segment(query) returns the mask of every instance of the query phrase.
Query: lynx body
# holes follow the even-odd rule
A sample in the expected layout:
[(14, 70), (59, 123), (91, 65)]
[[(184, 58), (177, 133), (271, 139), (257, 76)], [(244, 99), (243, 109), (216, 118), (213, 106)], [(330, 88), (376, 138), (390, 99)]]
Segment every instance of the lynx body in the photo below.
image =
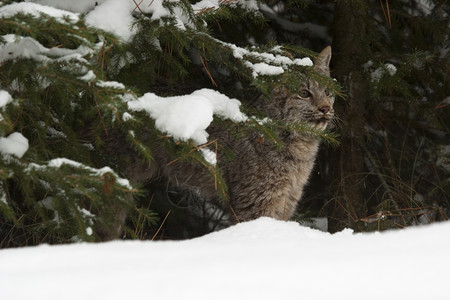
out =
[[(227, 184), (230, 202), (230, 219), (237, 221), (244, 221), (266, 216), (278, 219), (287, 219), (291, 218), (301, 197), (305, 186), (312, 170), (319, 146), (319, 141), (315, 138), (294, 132), (287, 133), (279, 132), (283, 147), (279, 150), (273, 143), (265, 142), (256, 132), (240, 139), (233, 138), (231, 134), (224, 129), (212, 127), (209, 132), (211, 141), (216, 139), (232, 151), (235, 155), (232, 160), (219, 152), (218, 159), (218, 165)], [(334, 97), (328, 93), (325, 87), (320, 85), (315, 80), (310, 79), (300, 82), (300, 93), (290, 93), (284, 88), (277, 89), (271, 98), (258, 101), (257, 108), (272, 119), (285, 122), (307, 121), (311, 126), (324, 130), (334, 114), (333, 107)], [(154, 152), (154, 162), (151, 167), (137, 158), (126, 167), (126, 173), (132, 181), (142, 183), (150, 180), (156, 176), (161, 175), (167, 178), (171, 184), (186, 189), (195, 190), (206, 199), (218, 197), (213, 177), (202, 167), (181, 162), (169, 163), (173, 160), (161, 149)], [(315, 70), (323, 75), (329, 76), (329, 64), (331, 57), (331, 48), (327, 47), (319, 55), (315, 62)]]

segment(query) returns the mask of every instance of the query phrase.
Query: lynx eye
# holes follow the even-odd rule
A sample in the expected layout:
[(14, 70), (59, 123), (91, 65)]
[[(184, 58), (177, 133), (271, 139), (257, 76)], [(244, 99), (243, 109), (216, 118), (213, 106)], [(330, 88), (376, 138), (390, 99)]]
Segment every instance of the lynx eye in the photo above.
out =
[(326, 89), (325, 91), (325, 95), (328, 97), (331, 97), (333, 94), (330, 90)]
[(302, 98), (308, 98), (312, 96), (310, 92), (309, 91), (304, 89), (305, 90), (300, 91), (299, 96)]

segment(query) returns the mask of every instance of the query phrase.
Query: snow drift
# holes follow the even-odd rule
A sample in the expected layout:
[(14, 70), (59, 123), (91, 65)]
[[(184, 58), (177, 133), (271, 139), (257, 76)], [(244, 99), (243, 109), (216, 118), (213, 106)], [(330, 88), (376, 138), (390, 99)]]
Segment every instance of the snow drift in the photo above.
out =
[(292, 299), (443, 299), (448, 296), (448, 282), (450, 266), (450, 222), (381, 233), (356, 234), (349, 229), (334, 235), (303, 227), (294, 222), (277, 221), (269, 218), (261, 218), (195, 239), (183, 241), (119, 241), (101, 244), (80, 244), (61, 246), (43, 246), (0, 251), (0, 265), (1, 299), (84, 299)]

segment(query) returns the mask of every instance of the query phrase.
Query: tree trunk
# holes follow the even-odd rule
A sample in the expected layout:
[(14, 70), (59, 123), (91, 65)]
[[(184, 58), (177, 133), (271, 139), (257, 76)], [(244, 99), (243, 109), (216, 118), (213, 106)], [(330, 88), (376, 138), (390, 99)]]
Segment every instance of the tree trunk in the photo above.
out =
[(362, 147), (364, 140), (363, 132), (365, 122), (366, 104), (368, 100), (368, 95), (362, 67), (366, 60), (370, 51), (366, 33), (367, 10), (362, 1), (340, 1), (336, 2), (335, 16), (332, 33), (333, 39), (333, 59), (334, 65), (333, 74), (345, 89), (348, 99), (338, 99), (336, 108), (340, 118), (341, 143), (340, 147), (331, 153), (332, 175), (334, 181), (332, 188), (335, 194), (328, 208), (329, 232), (335, 232), (341, 230), (345, 227), (357, 227), (360, 219), (366, 215), (366, 209), (363, 196), (364, 166), (364, 158)]

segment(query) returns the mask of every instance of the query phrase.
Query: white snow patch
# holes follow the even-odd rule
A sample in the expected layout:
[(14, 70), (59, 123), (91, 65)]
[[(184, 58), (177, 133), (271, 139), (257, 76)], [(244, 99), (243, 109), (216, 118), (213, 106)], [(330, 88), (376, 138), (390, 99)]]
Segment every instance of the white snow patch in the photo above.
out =
[(25, 153), (28, 150), (29, 146), (28, 139), (18, 132), (13, 132), (15, 133), (11, 133), (8, 137), (4, 138), (5, 137), (0, 137), (0, 153), (4, 154), (13, 155), (19, 158), (21, 158)]
[(48, 6), (35, 3), (27, 2), (22, 2), (18, 3), (15, 3), (1, 7), (0, 8), (0, 18), (10, 18), (19, 13), (30, 14), (35, 17), (39, 17), (41, 13), (48, 15), (57, 19), (61, 22), (66, 18), (73, 22), (77, 22), (79, 19), (78, 14)]
[(450, 96), (449, 96), (445, 98), (441, 101), (441, 104), (450, 104)]
[(212, 165), (215, 166), (217, 163), (217, 158), (216, 153), (207, 148), (201, 148), (199, 149), (202, 154), (202, 155), (206, 161), (207, 162)]
[(209, 89), (202, 89), (196, 91), (189, 95), (169, 97), (165, 98), (152, 93), (147, 93), (136, 100), (128, 101), (128, 106), (130, 110), (137, 111), (146, 111), (149, 116), (154, 119), (157, 129), (170, 135), (175, 139), (185, 141), (191, 139), (198, 145), (203, 144), (207, 142), (208, 135), (205, 129), (209, 126), (213, 119), (214, 114), (220, 117), (230, 119), (236, 122), (242, 122), (248, 119), (239, 109), (241, 103), (236, 99), (231, 99), (224, 95), (216, 91)]
[(4, 90), (0, 90), (0, 108), (2, 108), (7, 105), (7, 104), (12, 102), (12, 97), (8, 92)]
[(382, 66), (378, 68), (371, 73), (371, 81), (374, 82), (379, 82), (380, 80), (386, 73), (390, 75), (390, 76), (394, 76), (396, 74), (397, 70), (397, 68), (393, 65), (389, 63), (387, 63)]
[(99, 80), (96, 84), (97, 86), (105, 88), (117, 89), (121, 89), (124, 90), (125, 88), (125, 86), (121, 83), (114, 81), (103, 81)]
[(126, 112), (124, 112), (122, 116), (122, 120), (125, 122), (132, 119), (133, 117), (130, 113)]
[[(251, 51), (233, 44), (227, 43), (219, 40), (215, 40), (219, 43), (229, 48), (232, 52), (234, 57), (241, 60), (244, 60), (244, 65), (249, 68), (252, 72), (252, 76), (256, 78), (259, 75), (278, 75), (283, 73), (285, 68), (293, 65), (304, 66), (313, 66), (313, 61), (309, 57), (292, 59), (290, 57), (284, 56), (279, 54), (275, 55), (271, 53), (263, 53), (255, 51)], [(252, 62), (247, 60), (247, 58), (257, 59), (261, 62)], [(280, 52), (280, 47), (275, 47), (271, 50), (275, 52)]]
[[(108, 0), (101, 3), (93, 10), (87, 14), (86, 19), (87, 24), (113, 33), (125, 41), (129, 41), (136, 32), (136, 30), (131, 28), (134, 20), (131, 12), (135, 6), (132, 0)], [(143, 5), (141, 6), (145, 7), (148, 5)]]
[(192, 5), (192, 7), (195, 13), (198, 13), (204, 10), (211, 9), (218, 9), (219, 7), (219, 0), (202, 0)]
[(86, 233), (89, 237), (90, 236), (93, 234), (93, 231), (91, 227), (87, 227), (86, 229)]
[(253, 12), (259, 12), (259, 5), (257, 1), (253, 0), (237, 0), (233, 1), (228, 1), (230, 2), (223, 1), (223, 2), (232, 7), (237, 6), (239, 6), (248, 11)]
[(268, 64), (263, 62), (254, 64), (248, 61), (247, 60), (244, 64), (248, 67), (253, 70), (252, 74), (254, 78), (258, 77), (258, 75), (277, 75), (282, 74), (284, 71), (283, 67), (270, 65)]
[(128, 189), (132, 189), (132, 187), (127, 179), (122, 178), (118, 177), (116, 173), (109, 167), (107, 166), (100, 169), (93, 168), (85, 165), (79, 162), (65, 158), (56, 158), (47, 162), (47, 165), (39, 165), (35, 163), (30, 163), (26, 171), (30, 172), (29, 171), (33, 169), (44, 169), (48, 167), (55, 168), (59, 168), (63, 165), (68, 165), (72, 166), (76, 168), (88, 170), (92, 173), (97, 176), (102, 176), (107, 173), (111, 173), (115, 178), (117, 183), (122, 186)]
[(12, 59), (21, 58), (33, 58), (39, 61), (47, 61), (48, 59), (47, 57), (40, 54), (47, 51), (48, 49), (44, 47), (38, 42), (32, 38), (28, 37), (23, 38), (21, 37), (17, 40), (0, 46), (0, 62)]
[(301, 66), (313, 66), (313, 61), (308, 57), (304, 57), (306, 58), (298, 58), (293, 60), (293, 64)]
[(313, 299), (318, 300), (342, 299), (351, 300), (406, 299), (411, 300), (434, 299), (446, 299), (448, 295), (448, 276), (450, 268), (450, 238), (450, 222), (380, 233), (354, 234), (349, 229), (332, 235), (301, 226), (296, 223), (262, 218), (257, 220), (240, 224), (196, 239), (181, 241), (118, 241), (98, 244), (86, 243), (68, 245), (42, 246), (0, 250), (0, 271), (2, 299), (27, 300), (60, 300), (62, 295), (67, 299), (174, 299)]
[(96, 78), (96, 77), (95, 73), (91, 70), (89, 70), (86, 74), (78, 78), (81, 80), (87, 82), (91, 82), (95, 80)]
[(102, 3), (106, 1), (107, 0), (76, 0), (78, 1), (70, 0), (29, 0), (25, 2), (33, 2), (44, 5), (51, 6), (56, 8), (78, 13), (85, 13), (91, 10), (93, 10), (97, 2), (97, 5)]
[(66, 133), (65, 135), (62, 131), (56, 130), (56, 129), (52, 127), (48, 127), (47, 129), (47, 133), (52, 137), (61, 138), (67, 138)]
[(0, 203), (2, 203), (7, 206), (8, 206), (8, 203), (6, 199), (6, 195), (4, 194), (3, 193), (0, 197)]
[(0, 44), (0, 62), (18, 58), (27, 58), (36, 60), (36, 61), (45, 63), (54, 58), (58, 61), (63, 61), (76, 60), (83, 63), (87, 63), (86, 59), (82, 57), (92, 52), (92, 50), (84, 46), (80, 46), (76, 49), (70, 49), (54, 47), (49, 49), (43, 46), (37, 41), (30, 37), (25, 37), (10, 35), (6, 40), (6, 44)]

